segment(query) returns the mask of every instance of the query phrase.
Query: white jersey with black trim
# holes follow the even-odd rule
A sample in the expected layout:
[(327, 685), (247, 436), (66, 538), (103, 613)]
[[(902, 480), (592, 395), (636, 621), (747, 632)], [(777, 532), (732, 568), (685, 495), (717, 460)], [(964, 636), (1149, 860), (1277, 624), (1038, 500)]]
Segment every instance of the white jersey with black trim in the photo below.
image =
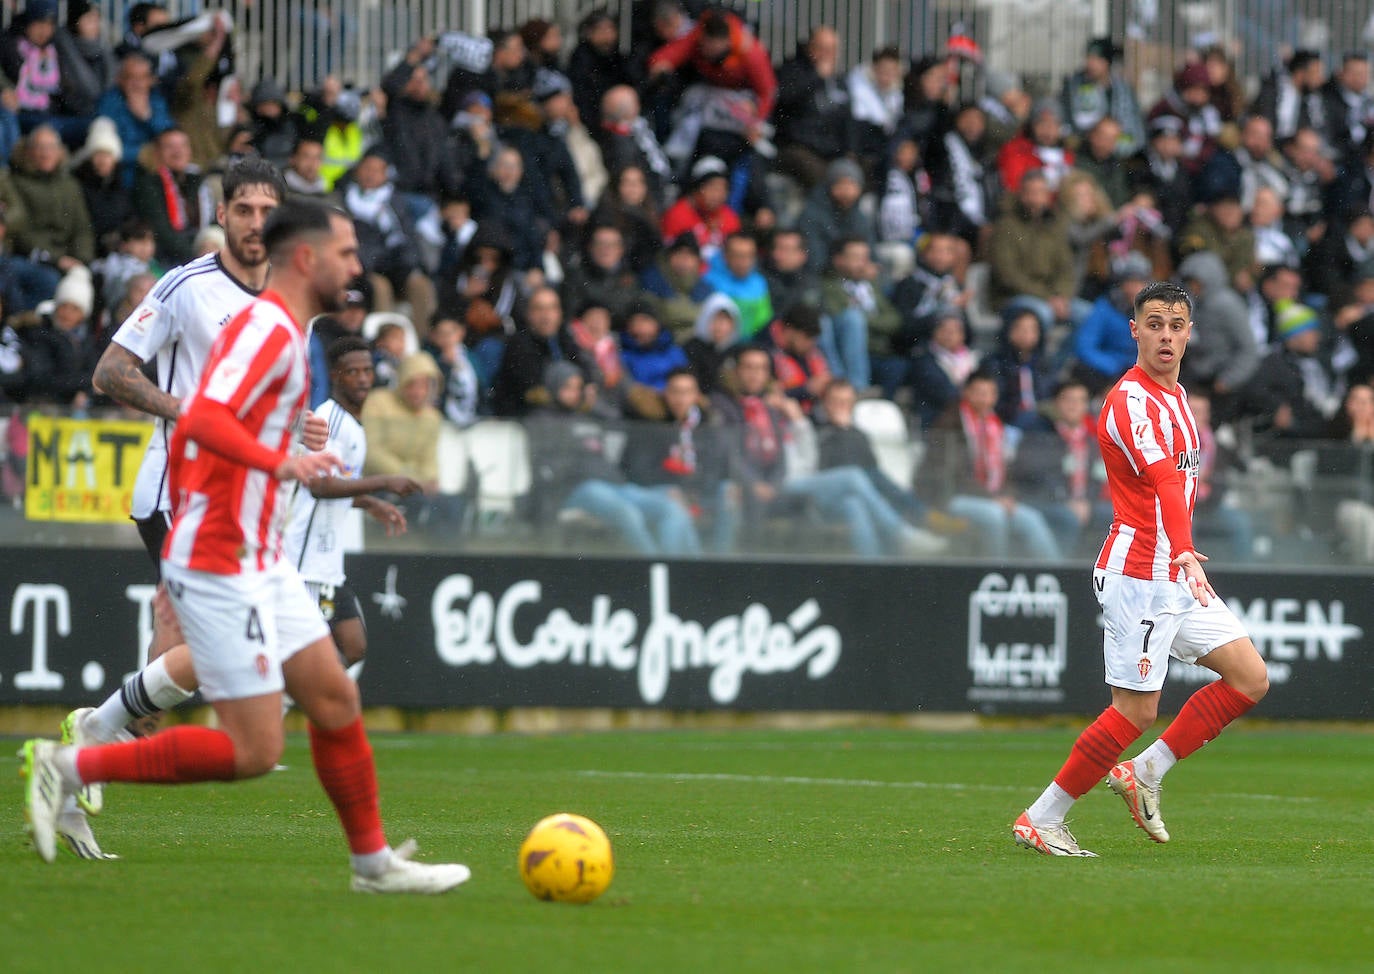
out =
[[(225, 324), (259, 294), (236, 279), (225, 268), (217, 252), (185, 263), (164, 275), (118, 329), (112, 340), (145, 362), (156, 360), (156, 382), (162, 390), (181, 400), (196, 389), (212, 345)], [(135, 482), (131, 508), (132, 517), (141, 520), (172, 508), (167, 481), (167, 451), (171, 436), (171, 423), (158, 417)]]
[[(353, 498), (316, 499), (299, 481), (294, 487), (283, 535), (283, 558), (293, 564), (306, 581), (338, 586), (345, 581), (344, 560), (346, 533), (345, 522), (353, 505)], [(363, 426), (333, 399), (328, 399), (315, 410), (317, 416), (326, 420), (330, 427), (327, 448), (343, 460), (343, 467), (338, 476), (344, 479), (357, 479), (361, 474), (366, 457), (367, 444)]]

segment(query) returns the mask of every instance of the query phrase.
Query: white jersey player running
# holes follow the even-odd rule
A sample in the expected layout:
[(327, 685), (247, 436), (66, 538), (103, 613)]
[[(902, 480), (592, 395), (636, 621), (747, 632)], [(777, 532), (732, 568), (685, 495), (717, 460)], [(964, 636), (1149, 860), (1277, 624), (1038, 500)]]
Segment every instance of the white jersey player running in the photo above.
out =
[[(94, 387), (122, 403), (154, 416), (156, 427), (137, 475), (131, 513), (160, 580), (161, 547), (170, 523), (171, 499), (167, 479), (167, 448), (184, 399), (197, 387), (212, 345), (229, 319), (256, 297), (265, 284), (269, 268), (261, 234), (266, 218), (285, 198), (285, 186), (277, 169), (262, 159), (247, 159), (230, 166), (223, 179), (224, 202), (217, 207), (217, 221), (226, 230), (223, 248), (167, 272), (121, 326), (100, 359), (94, 374)], [(63, 738), (78, 743), (93, 743), (117, 739), (131, 720), (147, 717), (186, 701), (194, 691), (197, 680), (176, 619), (160, 590), (155, 598), (154, 633), (148, 664), (97, 708), (83, 708), (69, 714), (63, 725)], [(98, 814), (104, 799), (99, 786), (83, 790), (63, 813), (58, 829), (70, 850), (84, 858), (105, 858), (91, 834), (83, 810)], [(156, 363), (156, 382), (149, 379), (143, 370), (148, 362)]]
[(331, 398), (322, 403), (315, 414), (329, 426), (326, 449), (344, 461), (339, 475), (294, 485), (283, 540), (283, 558), (296, 566), (330, 627), (346, 666), (361, 661), (367, 651), (366, 630), (358, 599), (346, 582), (341, 538), (344, 518), (351, 507), (365, 511), (386, 527), (387, 535), (404, 533), (407, 527), (404, 515), (395, 505), (371, 495), (379, 491), (405, 496), (423, 489), (417, 481), (403, 476), (361, 476), (368, 448), (361, 420), (361, 410), (374, 382), (373, 360), (368, 342), (357, 336), (343, 336), (332, 343), (326, 353), (330, 372)]

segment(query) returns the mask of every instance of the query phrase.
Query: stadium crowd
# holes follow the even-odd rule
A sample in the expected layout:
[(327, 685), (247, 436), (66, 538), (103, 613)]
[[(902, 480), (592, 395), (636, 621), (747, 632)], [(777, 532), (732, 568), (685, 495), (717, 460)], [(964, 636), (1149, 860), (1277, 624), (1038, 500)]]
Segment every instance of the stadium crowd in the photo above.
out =
[[(213, 217), (218, 172), (251, 152), (280, 165), (292, 195), (333, 201), (355, 219), (365, 268), (344, 312), (315, 324), (311, 353), (320, 364), (329, 340), (366, 329), (380, 386), (366, 407), (370, 466), (426, 484), (418, 516), (461, 531), (463, 499), (443, 495), (437, 448), (445, 425), (466, 429), (493, 415), (525, 424), (533, 480), (526, 514), (544, 525), (575, 509), (599, 521), (633, 551), (686, 555), (748, 547), (780, 524), (801, 536), (841, 525), (841, 542), (858, 555), (931, 555), (948, 549), (1053, 558), (1090, 550), (1109, 524), (1092, 412), (1097, 399), (1136, 358), (1128, 325), (1133, 297), (1149, 279), (1178, 278), (1194, 296), (1196, 331), (1182, 374), (1200, 418), (1208, 413), (1198, 531), (1219, 535), (1233, 558), (1255, 555), (1252, 517), (1226, 490), (1232, 474), (1261, 459), (1285, 467), (1318, 440), (1317, 472), (1344, 486), (1332, 525), (1354, 558), (1374, 560), (1374, 498), (1367, 464), (1374, 438), (1374, 111), (1367, 53), (1349, 52), (1334, 63), (1296, 49), (1247, 100), (1226, 48), (1190, 51), (1156, 104), (1140, 105), (1109, 38), (1094, 38), (1058, 92), (1038, 98), (958, 34), (911, 61), (889, 47), (842, 71), (837, 30), (819, 26), (780, 66), (737, 15), (691, 0), (636, 3), (632, 44), (604, 9), (585, 16), (572, 39), (543, 19), (478, 38), (452, 33), (417, 38), (370, 92), (329, 77), (299, 97), (264, 77), (227, 120), (219, 87), (235, 70), (228, 22), (213, 15), (175, 24), (158, 4), (135, 4), (120, 44), (106, 44), (98, 5), (72, 0), (60, 25), (53, 0), (29, 0), (0, 41), (0, 297), (0, 403), (101, 407), (90, 374), (109, 336), (164, 271), (222, 245)], [(925, 443), (915, 477), (890, 476), (856, 417), (881, 415), (868, 402), (885, 401)], [(23, 407), (10, 409), (10, 463), (21, 462)]]

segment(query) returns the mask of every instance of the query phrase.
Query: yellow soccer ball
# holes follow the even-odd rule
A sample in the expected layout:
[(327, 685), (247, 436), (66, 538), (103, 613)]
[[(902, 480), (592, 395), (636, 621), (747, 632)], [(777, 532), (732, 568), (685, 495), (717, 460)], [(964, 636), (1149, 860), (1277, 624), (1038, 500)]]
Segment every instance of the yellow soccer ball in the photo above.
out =
[(577, 903), (589, 903), (607, 889), (614, 875), (614, 862), (610, 841), (601, 827), (589, 819), (575, 814), (561, 813), (541, 819), (526, 837), (519, 850), (519, 870), (522, 880), (533, 895), (542, 900)]

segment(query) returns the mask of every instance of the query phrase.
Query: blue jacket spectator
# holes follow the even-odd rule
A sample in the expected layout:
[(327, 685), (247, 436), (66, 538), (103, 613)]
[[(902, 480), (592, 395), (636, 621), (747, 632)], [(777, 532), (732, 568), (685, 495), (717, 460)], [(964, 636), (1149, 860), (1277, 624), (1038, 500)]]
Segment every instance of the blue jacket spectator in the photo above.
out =
[(1125, 265), (1117, 271), (1120, 283), (1095, 302), (1090, 313), (1074, 332), (1074, 354), (1078, 364), (1074, 371), (1075, 376), (1087, 386), (1095, 396), (1111, 385), (1136, 362), (1137, 347), (1130, 333), (1129, 321), (1133, 315), (1133, 303), (1136, 295), (1151, 277), (1150, 263), (1142, 254), (1134, 253), (1125, 257)]
[(127, 54), (120, 63), (115, 86), (104, 93), (97, 104), (96, 114), (110, 119), (114, 124), (123, 148), (121, 170), (124, 186), (132, 188), (139, 150), (160, 133), (175, 126), (168, 104), (160, 91), (151, 64), (144, 55)]
[(625, 368), (634, 381), (658, 391), (662, 391), (671, 372), (675, 369), (688, 367), (689, 362), (685, 351), (673, 342), (673, 337), (663, 326), (647, 303), (636, 303), (630, 310), (624, 325), (621, 354)]

